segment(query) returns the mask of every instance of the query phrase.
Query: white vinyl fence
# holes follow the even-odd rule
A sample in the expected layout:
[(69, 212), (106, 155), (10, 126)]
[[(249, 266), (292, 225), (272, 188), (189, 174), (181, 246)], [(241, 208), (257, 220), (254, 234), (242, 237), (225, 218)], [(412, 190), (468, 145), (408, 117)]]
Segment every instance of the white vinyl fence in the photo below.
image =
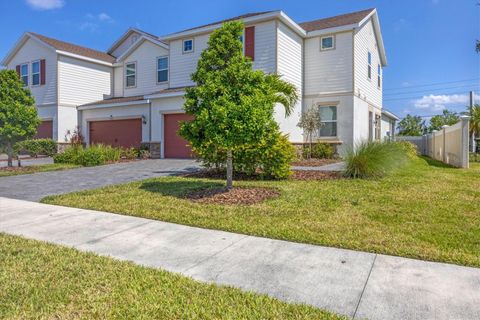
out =
[(454, 125), (450, 126), (445, 126), (440, 130), (421, 136), (397, 136), (396, 139), (401, 140), (408, 141), (416, 145), (419, 152), (422, 154), (456, 167), (469, 168), (469, 116), (461, 116), (460, 121)]

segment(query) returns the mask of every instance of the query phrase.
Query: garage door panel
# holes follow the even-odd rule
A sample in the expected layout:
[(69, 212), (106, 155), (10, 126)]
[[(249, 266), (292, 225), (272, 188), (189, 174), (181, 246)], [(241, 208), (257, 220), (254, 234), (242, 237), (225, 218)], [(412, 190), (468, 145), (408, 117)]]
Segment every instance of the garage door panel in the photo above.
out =
[(142, 139), (142, 123), (141, 119), (123, 119), (121, 120), (116, 120), (94, 121), (89, 122), (90, 144), (101, 144), (110, 145), (114, 147), (123, 147), (127, 148), (132, 147), (140, 147)]
[(192, 158), (193, 156), (191, 149), (186, 140), (181, 137), (178, 133), (180, 126), (180, 121), (188, 121), (193, 119), (193, 116), (184, 114), (165, 114), (164, 117), (164, 154), (165, 158)]
[(37, 132), (33, 139), (52, 139), (53, 137), (53, 121), (51, 120), (46, 120), (41, 122), (37, 129)]

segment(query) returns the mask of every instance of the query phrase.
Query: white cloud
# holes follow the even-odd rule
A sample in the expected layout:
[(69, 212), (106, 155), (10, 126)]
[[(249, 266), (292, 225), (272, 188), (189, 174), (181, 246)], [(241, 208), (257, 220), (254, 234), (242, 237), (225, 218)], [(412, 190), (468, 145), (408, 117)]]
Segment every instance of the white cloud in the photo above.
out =
[[(419, 99), (413, 101), (414, 108), (436, 112), (445, 109), (453, 109), (457, 111), (463, 111), (469, 103), (469, 95), (465, 94), (463, 95), (459, 94), (445, 95), (432, 95), (424, 96)], [(476, 95), (474, 100), (479, 100), (480, 96)]]
[(57, 9), (62, 7), (66, 4), (64, 0), (26, 0), (26, 3), (32, 8), (38, 10), (46, 10)]
[(82, 22), (79, 26), (80, 31), (87, 31), (94, 32), (98, 30), (100, 28), (101, 24), (109, 23), (113, 23), (114, 19), (106, 13), (94, 14), (89, 13), (85, 15), (86, 21)]
[(114, 22), (114, 21), (108, 14), (104, 13), (101, 13), (97, 16), (98, 20), (105, 22)]

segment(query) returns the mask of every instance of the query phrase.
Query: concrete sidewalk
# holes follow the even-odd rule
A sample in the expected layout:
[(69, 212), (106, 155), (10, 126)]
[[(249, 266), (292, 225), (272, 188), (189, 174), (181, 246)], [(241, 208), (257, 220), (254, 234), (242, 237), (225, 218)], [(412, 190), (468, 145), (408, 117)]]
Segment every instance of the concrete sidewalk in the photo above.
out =
[(73, 247), (85, 251), (90, 251), (152, 267), (160, 268), (190, 276), (197, 280), (238, 287), (247, 290), (270, 295), (289, 302), (306, 303), (355, 318), (382, 319), (480, 319), (480, 269), (332, 248), (281, 241), (185, 226), (151, 220), (108, 213), (48, 205), (4, 198), (0, 198), (0, 231), (25, 237)]

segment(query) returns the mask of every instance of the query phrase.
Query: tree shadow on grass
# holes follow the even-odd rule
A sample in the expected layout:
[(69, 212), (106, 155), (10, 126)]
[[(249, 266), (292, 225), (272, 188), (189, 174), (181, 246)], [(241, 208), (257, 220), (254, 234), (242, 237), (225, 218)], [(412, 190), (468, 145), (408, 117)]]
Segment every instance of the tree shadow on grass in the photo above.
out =
[(432, 158), (425, 156), (420, 157), (430, 166), (442, 168), (446, 168), (455, 169), (457, 168), (453, 166)]
[(148, 191), (154, 193), (158, 193), (165, 196), (173, 196), (179, 198), (184, 198), (186, 194), (188, 194), (194, 191), (202, 190), (207, 189), (218, 189), (224, 187), (225, 185), (224, 183), (208, 181), (194, 181), (185, 179), (187, 180), (173, 181), (164, 181), (160, 180), (152, 181), (148, 181), (141, 184), (140, 189)]

